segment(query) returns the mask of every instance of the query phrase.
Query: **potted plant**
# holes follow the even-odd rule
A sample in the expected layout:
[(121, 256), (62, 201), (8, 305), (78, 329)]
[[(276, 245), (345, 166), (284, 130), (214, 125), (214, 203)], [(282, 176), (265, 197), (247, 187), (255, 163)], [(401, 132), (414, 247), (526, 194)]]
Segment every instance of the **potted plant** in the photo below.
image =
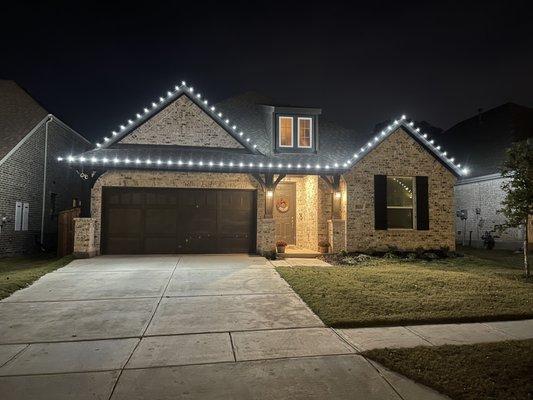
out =
[(329, 251), (330, 244), (326, 241), (320, 241), (318, 244), (320, 253), (328, 253)]
[(285, 253), (285, 249), (288, 243), (282, 240), (278, 240), (277, 242), (276, 240), (276, 249), (278, 253)]

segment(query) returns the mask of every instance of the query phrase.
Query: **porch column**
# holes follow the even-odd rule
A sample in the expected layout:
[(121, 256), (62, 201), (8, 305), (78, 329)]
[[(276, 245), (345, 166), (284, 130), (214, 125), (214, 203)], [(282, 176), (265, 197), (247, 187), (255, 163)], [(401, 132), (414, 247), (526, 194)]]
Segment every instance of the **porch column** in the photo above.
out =
[(328, 221), (328, 240), (331, 246), (330, 251), (336, 253), (347, 249), (346, 243), (346, 220), (338, 219), (333, 219)]
[(265, 214), (264, 218), (269, 219), (273, 218), (274, 195), (275, 189), (284, 177), (285, 178), (286, 174), (279, 174), (275, 180), (274, 178), (274, 174), (270, 173), (265, 173), (264, 177), (259, 174), (253, 174), (253, 177), (259, 182), (265, 193)]
[(319, 176), (325, 181), (332, 192), (332, 220), (341, 220), (341, 199), (342, 195), (340, 189), (340, 174), (334, 174), (331, 178), (325, 175)]

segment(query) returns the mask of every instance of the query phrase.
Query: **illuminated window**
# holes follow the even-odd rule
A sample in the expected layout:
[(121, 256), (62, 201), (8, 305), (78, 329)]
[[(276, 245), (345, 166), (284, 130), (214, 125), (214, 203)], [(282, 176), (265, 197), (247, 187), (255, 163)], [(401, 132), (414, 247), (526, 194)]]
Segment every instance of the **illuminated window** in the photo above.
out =
[(298, 118), (298, 147), (307, 148), (312, 147), (312, 118)]
[(279, 117), (279, 147), (293, 147), (293, 117)]
[(389, 229), (413, 229), (414, 221), (414, 179), (411, 177), (391, 177), (387, 176), (387, 224)]

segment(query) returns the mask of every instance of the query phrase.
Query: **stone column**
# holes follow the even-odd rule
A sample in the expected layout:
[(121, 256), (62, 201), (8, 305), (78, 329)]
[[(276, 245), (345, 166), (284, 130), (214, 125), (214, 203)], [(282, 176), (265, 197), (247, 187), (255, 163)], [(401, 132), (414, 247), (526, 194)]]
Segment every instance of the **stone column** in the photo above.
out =
[(257, 253), (261, 254), (266, 251), (270, 251), (275, 249), (275, 220), (272, 218), (263, 218), (257, 220)]
[(328, 221), (328, 239), (331, 246), (331, 252), (336, 253), (341, 251), (346, 250), (346, 220), (340, 219), (333, 219)]
[(94, 240), (95, 236), (95, 226), (96, 218), (74, 218), (75, 227), (74, 240), (74, 250), (73, 255), (77, 258), (89, 258), (98, 255)]

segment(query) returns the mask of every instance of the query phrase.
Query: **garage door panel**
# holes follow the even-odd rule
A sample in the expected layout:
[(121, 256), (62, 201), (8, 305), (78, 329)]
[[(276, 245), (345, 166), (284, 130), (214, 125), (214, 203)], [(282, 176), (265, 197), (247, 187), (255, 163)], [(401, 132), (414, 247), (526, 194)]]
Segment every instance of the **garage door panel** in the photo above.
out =
[(142, 243), (140, 238), (114, 237), (110, 237), (107, 242), (105, 249), (105, 254), (142, 254)]
[(145, 229), (144, 231), (145, 235), (151, 235), (156, 234), (159, 236), (166, 236), (175, 237), (178, 230), (178, 210), (174, 208), (159, 208), (157, 209), (146, 209), (144, 221), (145, 221)]
[(128, 236), (136, 236), (140, 234), (142, 226), (141, 227), (142, 219), (142, 210), (137, 208), (112, 208), (107, 219), (107, 233), (111, 235)]
[(103, 224), (102, 235), (103, 251), (110, 254), (141, 253), (149, 254), (164, 253), (212, 253), (253, 252), (255, 248), (255, 221), (256, 215), (255, 192), (242, 190), (178, 189), (138, 188), (104, 188), (103, 207)]

